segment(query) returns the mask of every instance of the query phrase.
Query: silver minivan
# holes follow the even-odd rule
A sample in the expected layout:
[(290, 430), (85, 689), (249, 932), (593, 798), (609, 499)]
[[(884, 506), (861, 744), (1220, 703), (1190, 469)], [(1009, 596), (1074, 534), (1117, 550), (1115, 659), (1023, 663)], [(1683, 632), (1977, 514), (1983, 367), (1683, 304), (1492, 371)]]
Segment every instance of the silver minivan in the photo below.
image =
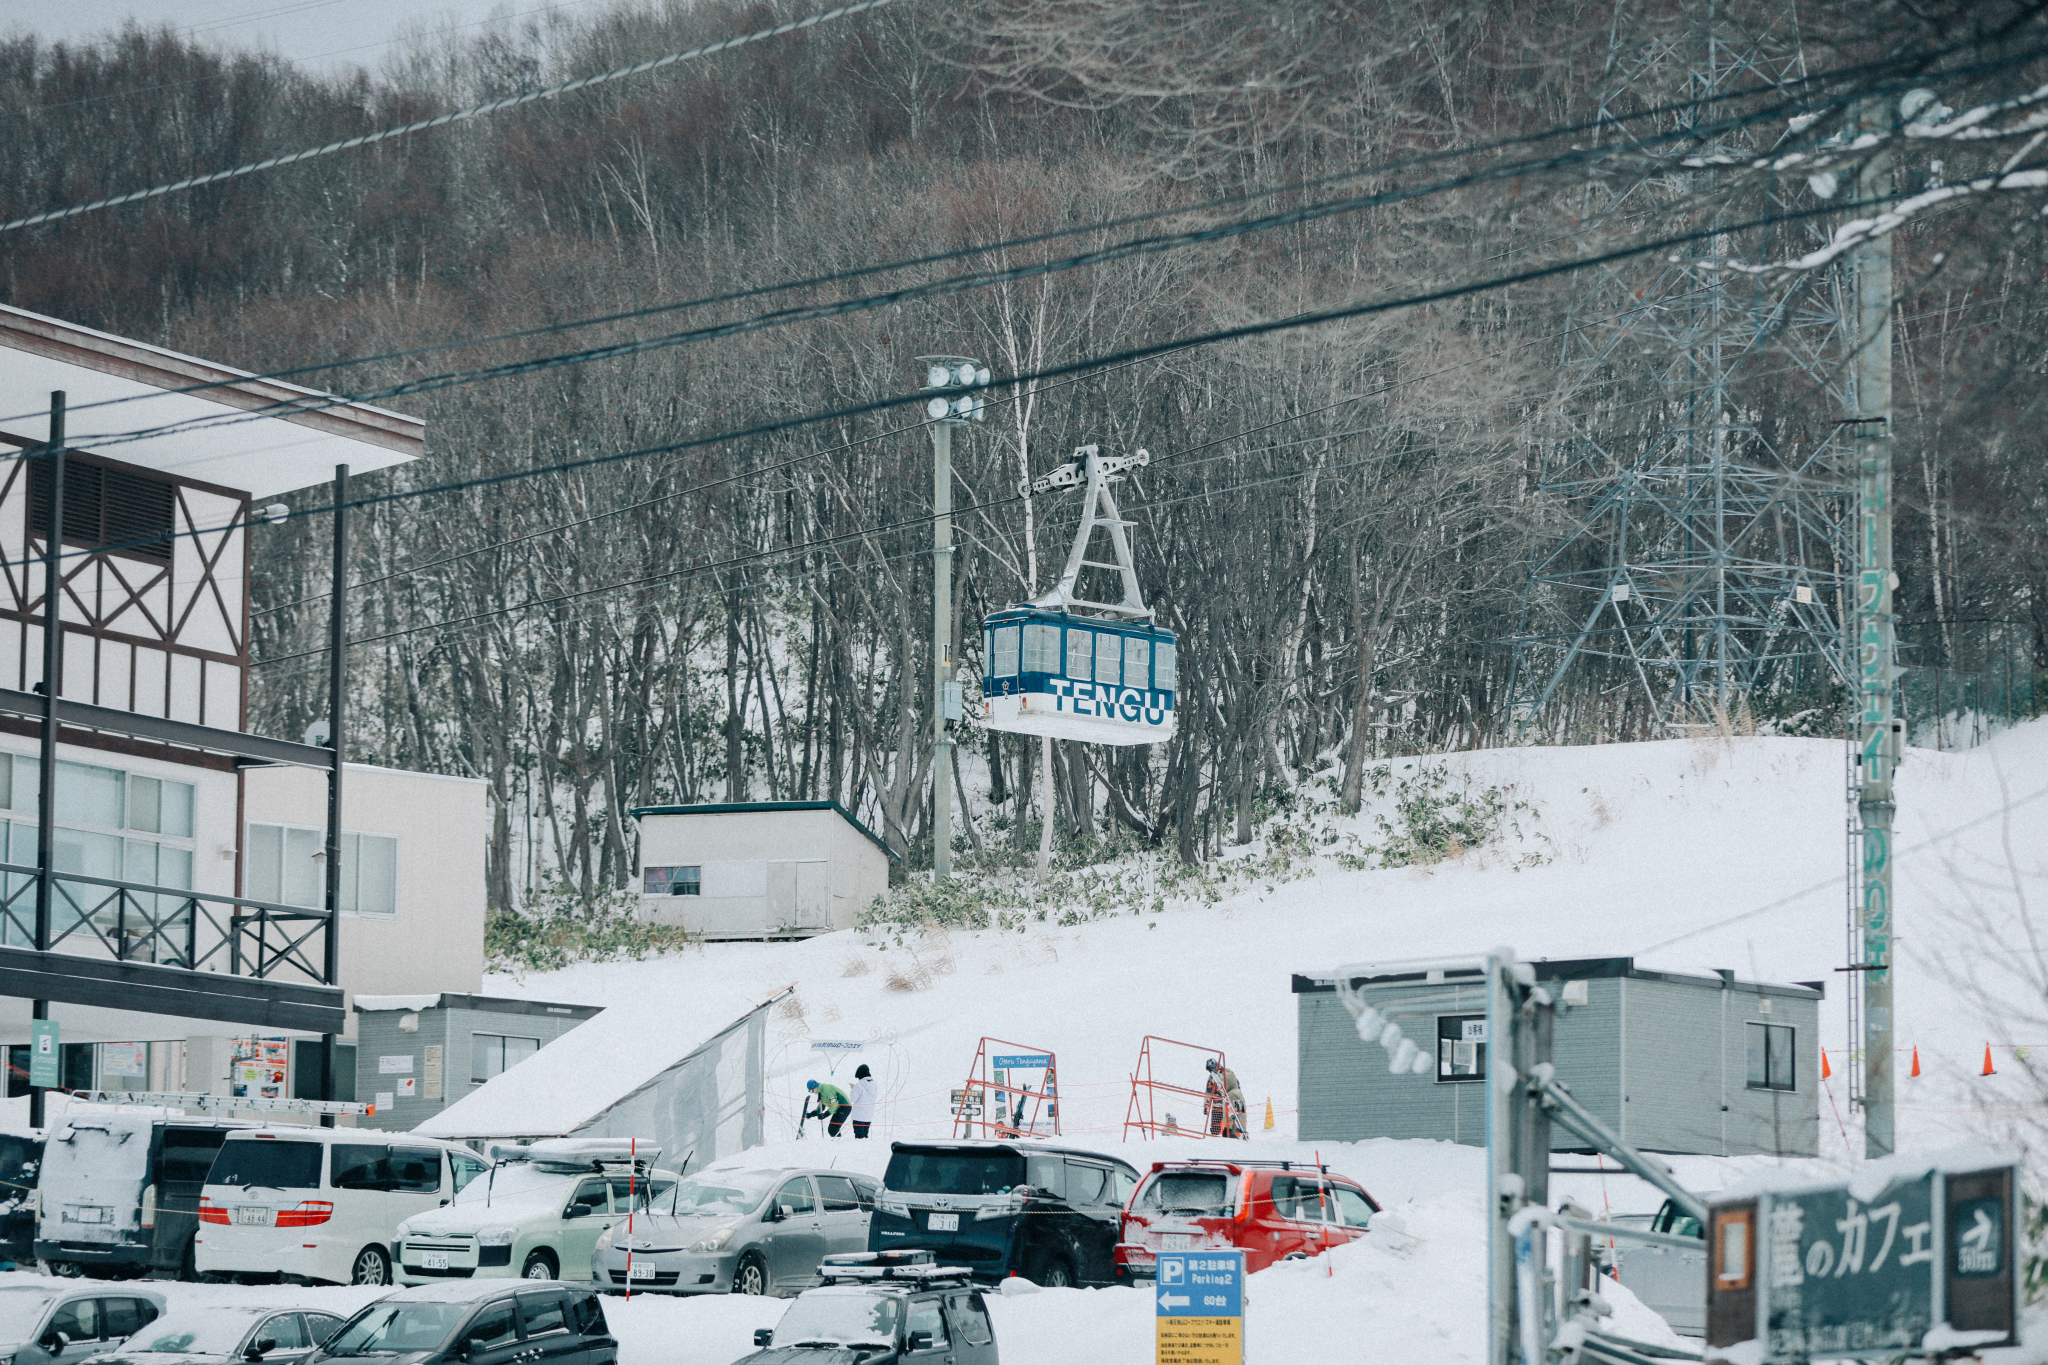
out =
[(828, 1169), (779, 1168), (759, 1170), (714, 1169), (678, 1183), (628, 1222), (622, 1219), (600, 1239), (591, 1260), (593, 1288), (674, 1294), (796, 1294), (814, 1284), (819, 1263), (828, 1255), (867, 1251), (869, 1223), (879, 1183), (867, 1175)]

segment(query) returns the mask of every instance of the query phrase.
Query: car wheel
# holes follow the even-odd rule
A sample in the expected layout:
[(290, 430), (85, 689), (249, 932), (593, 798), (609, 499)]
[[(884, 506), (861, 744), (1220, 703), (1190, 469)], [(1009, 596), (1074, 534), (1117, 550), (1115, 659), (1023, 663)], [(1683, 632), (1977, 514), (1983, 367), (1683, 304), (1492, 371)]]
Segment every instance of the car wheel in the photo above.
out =
[(1294, 1251), (1283, 1255), (1280, 1259), (1284, 1261), (1304, 1261), (1309, 1259), (1309, 1255), (1301, 1251)]
[(392, 1266), (388, 1255), (382, 1247), (372, 1244), (359, 1251), (351, 1266), (351, 1284), (381, 1286), (392, 1283)]
[(1072, 1265), (1064, 1257), (1052, 1256), (1042, 1262), (1037, 1275), (1032, 1278), (1043, 1288), (1060, 1288), (1075, 1287), (1077, 1281)]
[(755, 1253), (747, 1253), (740, 1261), (735, 1273), (732, 1288), (732, 1293), (747, 1295), (765, 1295), (768, 1290), (768, 1272), (764, 1261)]
[(537, 1249), (528, 1255), (522, 1266), (521, 1274), (522, 1278), (537, 1280), (552, 1280), (558, 1277), (558, 1267), (551, 1253), (544, 1249)]

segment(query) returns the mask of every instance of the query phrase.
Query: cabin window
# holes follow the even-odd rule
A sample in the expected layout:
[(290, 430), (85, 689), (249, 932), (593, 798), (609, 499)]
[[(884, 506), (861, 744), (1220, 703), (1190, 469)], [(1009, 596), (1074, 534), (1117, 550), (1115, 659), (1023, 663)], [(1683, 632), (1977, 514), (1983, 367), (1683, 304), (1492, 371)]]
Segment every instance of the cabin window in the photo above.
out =
[(1796, 1089), (1794, 1054), (1795, 1031), (1794, 1027), (1753, 1022), (1748, 1024), (1748, 1069), (1747, 1088), (1754, 1089), (1791, 1091)]
[(1027, 673), (1059, 673), (1060, 630), (1057, 626), (1033, 623), (1023, 626), (1023, 671)]
[(650, 896), (701, 896), (701, 865), (684, 866), (651, 866), (644, 869), (643, 894)]
[(1172, 690), (1175, 685), (1175, 658), (1176, 646), (1174, 642), (1162, 640), (1156, 643), (1155, 664), (1155, 687), (1165, 690)]
[(472, 1033), (472, 1084), (482, 1084), (536, 1053), (541, 1044), (539, 1039), (481, 1033)]
[(1018, 673), (1019, 653), (1019, 627), (1012, 626), (998, 629), (992, 632), (993, 645), (990, 651), (991, 664), (990, 675), (994, 677), (1014, 676)]
[(1456, 1082), (1482, 1080), (1486, 1073), (1486, 1016), (1482, 1014), (1437, 1016), (1437, 1082)]
[(1097, 639), (1094, 675), (1095, 682), (1116, 685), (1121, 677), (1121, 654), (1118, 635), (1104, 634)]
[(1087, 681), (1092, 676), (1094, 653), (1094, 633), (1086, 630), (1069, 630), (1067, 634), (1066, 677)]
[(1149, 686), (1150, 641), (1142, 637), (1125, 637), (1123, 644), (1124, 682), (1127, 687), (1144, 688)]

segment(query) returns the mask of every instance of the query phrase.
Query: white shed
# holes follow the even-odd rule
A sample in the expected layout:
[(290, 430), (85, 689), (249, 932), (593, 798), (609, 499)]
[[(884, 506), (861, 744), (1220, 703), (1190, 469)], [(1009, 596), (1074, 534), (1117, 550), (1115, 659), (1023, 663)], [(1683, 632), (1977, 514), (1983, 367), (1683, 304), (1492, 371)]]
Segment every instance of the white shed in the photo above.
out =
[(630, 813), (640, 822), (641, 887), (643, 912), (656, 923), (680, 926), (709, 939), (800, 938), (851, 927), (859, 911), (887, 891), (891, 853), (884, 841), (834, 801), (709, 804), (634, 808)]

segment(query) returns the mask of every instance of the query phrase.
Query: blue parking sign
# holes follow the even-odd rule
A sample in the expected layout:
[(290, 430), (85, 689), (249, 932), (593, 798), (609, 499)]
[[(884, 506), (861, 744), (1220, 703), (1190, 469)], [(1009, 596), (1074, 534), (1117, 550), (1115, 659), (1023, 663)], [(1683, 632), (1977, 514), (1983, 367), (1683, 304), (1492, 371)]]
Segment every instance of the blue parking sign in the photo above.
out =
[(1243, 1317), (1244, 1251), (1219, 1249), (1206, 1251), (1160, 1252), (1157, 1256), (1157, 1276), (1155, 1284), (1155, 1316), (1161, 1318), (1202, 1317)]

